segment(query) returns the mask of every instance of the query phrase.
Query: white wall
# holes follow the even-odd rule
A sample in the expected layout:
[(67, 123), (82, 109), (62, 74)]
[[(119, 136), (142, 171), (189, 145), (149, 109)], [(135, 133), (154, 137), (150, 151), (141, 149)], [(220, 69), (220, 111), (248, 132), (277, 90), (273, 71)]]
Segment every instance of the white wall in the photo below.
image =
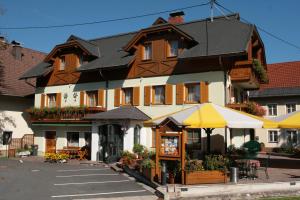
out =
[[(24, 110), (28, 109), (33, 106), (33, 99), (24, 98), (20, 97), (4, 96), (0, 96), (0, 139), (2, 136), (3, 131), (12, 131), (13, 135), (11, 136), (14, 138), (21, 138), (26, 134), (33, 134), (33, 132), (29, 125), (28, 114)], [(2, 140), (0, 140), (0, 150), (5, 150), (6, 146), (2, 145)]]

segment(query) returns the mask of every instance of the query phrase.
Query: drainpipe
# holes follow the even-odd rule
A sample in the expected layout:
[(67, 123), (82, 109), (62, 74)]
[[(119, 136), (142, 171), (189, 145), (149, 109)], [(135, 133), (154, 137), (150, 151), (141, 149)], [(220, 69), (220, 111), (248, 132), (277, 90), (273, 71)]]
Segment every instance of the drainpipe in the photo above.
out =
[(103, 74), (101, 68), (99, 71), (100, 76), (105, 80), (105, 107), (107, 110), (108, 106), (108, 91), (109, 83), (107, 79), (106, 80)]
[[(225, 107), (227, 103), (227, 70), (225, 66), (223, 65), (222, 58), (223, 57), (219, 56), (219, 65), (223, 68), (224, 76), (224, 103)], [(225, 153), (227, 153), (227, 128), (226, 126), (224, 130), (225, 134), (224, 142), (225, 148)]]

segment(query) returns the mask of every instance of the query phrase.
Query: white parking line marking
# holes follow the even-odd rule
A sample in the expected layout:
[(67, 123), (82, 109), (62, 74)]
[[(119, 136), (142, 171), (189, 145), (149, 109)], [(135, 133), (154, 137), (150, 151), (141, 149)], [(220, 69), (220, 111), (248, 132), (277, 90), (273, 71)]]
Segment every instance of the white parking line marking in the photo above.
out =
[(75, 177), (79, 177), (92, 176), (116, 176), (120, 174), (82, 174), (80, 175), (70, 175), (60, 176), (55, 176), (58, 178)]
[(50, 196), (53, 198), (58, 198), (73, 197), (88, 196), (94, 196), (103, 195), (118, 194), (134, 193), (146, 192), (145, 191), (147, 190), (136, 190), (132, 191), (124, 191), (112, 192), (98, 193), (82, 194), (65, 195)]
[(128, 182), (132, 180), (120, 180), (118, 181), (110, 181), (94, 182), (89, 182), (73, 183), (65, 183), (53, 184), (56, 186), (60, 186), (75, 185), (79, 185), (92, 184), (96, 184), (111, 183), (115, 183), (124, 182)]
[(85, 171), (96, 171), (109, 170), (109, 168), (104, 168), (106, 169), (79, 169), (65, 170), (57, 170), (57, 172), (70, 172)]

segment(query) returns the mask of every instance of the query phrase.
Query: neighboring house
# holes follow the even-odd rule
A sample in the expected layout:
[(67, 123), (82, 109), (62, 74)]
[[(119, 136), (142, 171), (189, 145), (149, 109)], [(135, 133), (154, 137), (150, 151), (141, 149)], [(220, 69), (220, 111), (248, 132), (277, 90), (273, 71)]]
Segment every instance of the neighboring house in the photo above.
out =
[(5, 155), (3, 151), (6, 151), (6, 146), (2, 145), (2, 137), (3, 133), (8, 132), (12, 133), (12, 138), (16, 139), (20, 139), (28, 134), (34, 134), (28, 123), (28, 114), (25, 110), (34, 105), (34, 101), (35, 81), (32, 81), (27, 84), (24, 80), (19, 80), (19, 77), (25, 72), (41, 61), (45, 58), (45, 54), (34, 50), (22, 47), (20, 44), (14, 41), (11, 43), (7, 42), (4, 37), (0, 37), (0, 139), (1, 137), (0, 146), (0, 152)]
[[(268, 70), (269, 84), (261, 84), (260, 90), (250, 92), (249, 98), (263, 106), (266, 110), (266, 117), (271, 119), (276, 117), (290, 113), (300, 109), (300, 61), (296, 61), (290, 62), (268, 64)], [(267, 148), (273, 148), (277, 147), (293, 145), (293, 146), (298, 145), (300, 141), (299, 130), (295, 129), (263, 129), (261, 130), (256, 130), (256, 136), (258, 137), (259, 141), (264, 143)]]
[[(155, 147), (155, 133), (152, 128), (144, 126), (143, 121), (171, 113), (200, 103), (211, 102), (221, 105), (229, 103), (233, 107), (242, 101), (246, 90), (259, 88), (260, 81), (254, 74), (253, 59), (257, 59), (262, 65), (266, 65), (264, 45), (255, 26), (240, 21), (238, 14), (215, 18), (213, 22), (208, 19), (184, 22), (182, 12), (170, 14), (169, 21), (159, 17), (151, 26), (138, 31), (89, 40), (72, 36), (64, 43), (55, 46), (42, 63), (25, 73), (22, 77), (24, 79), (37, 78), (37, 85), (35, 99), (35, 108), (30, 112), (35, 134), (35, 141), (39, 146), (39, 153), (50, 152), (70, 146), (80, 147), (86, 145), (91, 147), (91, 159), (111, 161), (115, 160), (123, 150), (131, 150), (135, 143), (143, 144), (148, 148)], [(205, 132), (200, 130), (191, 131), (187, 139), (197, 151), (205, 150)], [(225, 129), (216, 129), (213, 131), (211, 148), (215, 151), (224, 151)], [(236, 130), (237, 135), (240, 131), (244, 130)]]

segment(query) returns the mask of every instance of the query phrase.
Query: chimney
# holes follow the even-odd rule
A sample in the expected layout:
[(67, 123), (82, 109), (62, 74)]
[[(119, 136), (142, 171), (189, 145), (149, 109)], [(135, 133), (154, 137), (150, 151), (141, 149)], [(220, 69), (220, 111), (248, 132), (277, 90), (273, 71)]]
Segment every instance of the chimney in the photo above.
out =
[(15, 58), (15, 59), (20, 60), (22, 59), (22, 48), (20, 43), (14, 40), (10, 43), (13, 45), (12, 53)]
[(6, 43), (5, 37), (4, 36), (0, 36), (0, 43)]
[(183, 23), (184, 21), (184, 15), (185, 15), (183, 11), (179, 11), (179, 12), (170, 13), (169, 15), (168, 22), (172, 24), (176, 24)]

